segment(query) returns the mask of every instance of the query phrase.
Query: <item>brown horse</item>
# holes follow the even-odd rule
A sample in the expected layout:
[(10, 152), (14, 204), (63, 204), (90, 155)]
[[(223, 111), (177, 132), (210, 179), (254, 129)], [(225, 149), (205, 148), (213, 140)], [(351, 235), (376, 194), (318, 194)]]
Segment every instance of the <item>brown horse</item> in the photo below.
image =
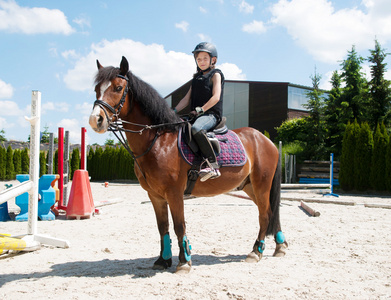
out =
[[(96, 100), (89, 121), (91, 127), (98, 133), (103, 133), (109, 130), (126, 133), (127, 142), (126, 146), (135, 160), (135, 173), (143, 189), (147, 191), (155, 212), (161, 240), (161, 253), (153, 267), (158, 270), (170, 267), (172, 263), (171, 242), (169, 234), (169, 223), (168, 206), (169, 206), (180, 250), (177, 272), (188, 272), (191, 268), (191, 248), (187, 239), (184, 212), (184, 193), (187, 182), (187, 173), (190, 167), (181, 157), (177, 145), (178, 131), (182, 121), (153, 88), (131, 73), (126, 58), (122, 57), (120, 68), (110, 67), (102, 67), (97, 60), (98, 72), (95, 79)], [(281, 173), (278, 150), (272, 142), (257, 130), (250, 128), (241, 128), (234, 130), (241, 140), (248, 157), (244, 167), (223, 167), (219, 178), (203, 182), (197, 181), (192, 192), (195, 197), (213, 196), (231, 191), (239, 187), (245, 191), (258, 207), (260, 230), (252, 250), (245, 260), (249, 262), (257, 262), (261, 259), (264, 248), (266, 235), (274, 235), (276, 243), (274, 256), (284, 256), (287, 244), (281, 230), (279, 212), (280, 201)]]

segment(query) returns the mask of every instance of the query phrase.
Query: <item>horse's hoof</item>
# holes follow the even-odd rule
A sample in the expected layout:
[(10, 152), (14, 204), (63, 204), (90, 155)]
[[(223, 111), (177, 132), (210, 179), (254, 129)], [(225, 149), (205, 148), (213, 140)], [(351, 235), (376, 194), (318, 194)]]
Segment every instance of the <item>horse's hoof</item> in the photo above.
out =
[(251, 263), (255, 263), (259, 262), (260, 259), (261, 261), (262, 256), (261, 252), (260, 254), (256, 254), (255, 252), (252, 252), (248, 254), (245, 260), (246, 262)]
[(176, 269), (176, 274), (188, 274), (191, 270), (191, 261), (190, 261), (186, 263), (179, 263)]
[(170, 258), (167, 260), (165, 260), (160, 256), (157, 261), (156, 260), (152, 268), (154, 270), (164, 270), (170, 267), (171, 267), (172, 263), (172, 259)]
[(274, 253), (273, 256), (276, 257), (281, 257), (285, 256), (286, 252), (287, 247), (288, 249), (288, 244), (285, 240), (285, 242), (281, 244), (276, 244), (276, 248)]

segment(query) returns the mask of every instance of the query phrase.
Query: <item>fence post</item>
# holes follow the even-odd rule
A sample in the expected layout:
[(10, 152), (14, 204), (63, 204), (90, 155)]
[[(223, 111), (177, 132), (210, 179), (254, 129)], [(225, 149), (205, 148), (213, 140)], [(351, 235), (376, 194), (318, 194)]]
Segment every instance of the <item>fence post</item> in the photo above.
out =
[(326, 196), (331, 196), (338, 197), (340, 196), (336, 194), (335, 195), (333, 191), (334, 177), (333, 179), (334, 175), (334, 155), (332, 152), (330, 155), (330, 193), (323, 195)]

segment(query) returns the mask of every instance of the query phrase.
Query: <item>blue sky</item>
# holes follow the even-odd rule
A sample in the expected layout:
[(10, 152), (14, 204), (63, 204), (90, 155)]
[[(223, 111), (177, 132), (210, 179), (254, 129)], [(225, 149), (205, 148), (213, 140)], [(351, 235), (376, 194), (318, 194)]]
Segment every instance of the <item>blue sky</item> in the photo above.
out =
[[(0, 129), (5, 129), (5, 138), (26, 141), (30, 133), (29, 124), (23, 116), (30, 116), (31, 90), (39, 90), (42, 94), (42, 111), (41, 130), (45, 127), (56, 135), (59, 125), (69, 131), (71, 143), (80, 143), (80, 127), (87, 127), (87, 143), (103, 143), (108, 138), (115, 138), (109, 134), (101, 135), (93, 132), (88, 125), (88, 119), (95, 97), (93, 90), (93, 80), (96, 70), (96, 58), (105, 66), (110, 65), (118, 66), (123, 54), (128, 58), (132, 72), (155, 87), (163, 97), (191, 79), (196, 67), (191, 52), (200, 41), (208, 41), (216, 44), (219, 54), (218, 67), (222, 69), (227, 79), (240, 80), (289, 82), (310, 87), (315, 68), (322, 77), (321, 87), (327, 89), (332, 71), (339, 70), (341, 61), (346, 58), (347, 52), (355, 45), (357, 52), (365, 58), (369, 56), (369, 49), (374, 49), (374, 39), (378, 39), (384, 49), (391, 53), (391, 4), (389, 0), (199, 0), (124, 0), (110, 1), (72, 0), (62, 1), (42, 0), (28, 1), (0, 0)], [(364, 62), (363, 71), (369, 74), (368, 62)], [(387, 71), (386, 77), (391, 80), (391, 72)], [(390, 56), (386, 61), (391, 68)]]

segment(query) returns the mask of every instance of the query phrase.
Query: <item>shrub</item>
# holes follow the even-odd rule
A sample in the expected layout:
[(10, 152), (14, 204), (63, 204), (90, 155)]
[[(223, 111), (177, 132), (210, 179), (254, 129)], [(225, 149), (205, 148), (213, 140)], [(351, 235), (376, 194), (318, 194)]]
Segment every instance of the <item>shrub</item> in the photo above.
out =
[(369, 124), (366, 122), (360, 125), (356, 137), (354, 153), (354, 189), (363, 191), (369, 189), (371, 185), (369, 175), (371, 171), (371, 164), (373, 145), (373, 136)]

